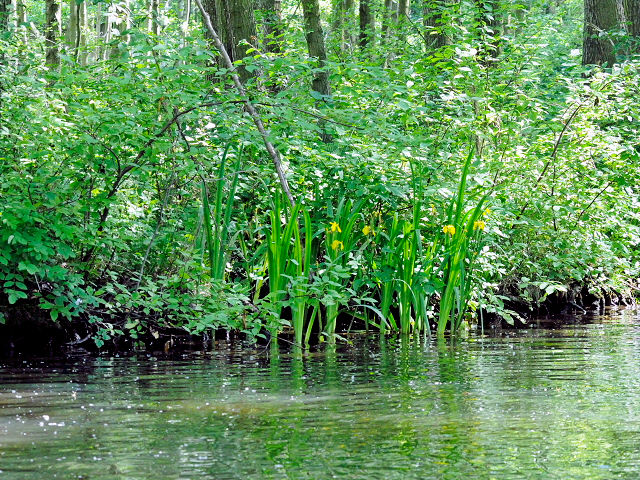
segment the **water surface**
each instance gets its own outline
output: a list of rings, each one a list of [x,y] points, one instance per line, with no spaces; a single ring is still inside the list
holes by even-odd
[[[591,479],[637,478],[640,471],[640,319],[631,312],[620,315],[594,318],[591,324],[574,324],[558,330],[536,329],[495,336],[474,336],[454,344],[371,337],[306,355],[220,345],[213,351],[186,354],[170,359],[143,354],[131,357],[0,360],[0,479],[319,479],[338,478],[361,479],[524,479],[528,478]]]

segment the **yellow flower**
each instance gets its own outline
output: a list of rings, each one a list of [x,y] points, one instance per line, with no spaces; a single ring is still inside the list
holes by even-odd
[[[336,222],[330,222],[331,230],[332,233],[338,231],[336,232],[342,233],[342,231],[338,223]]]
[[[484,218],[485,217],[488,216],[491,212],[492,211],[488,208],[486,208],[483,213]]]
[[[454,235],[456,230],[454,225],[447,225],[443,227],[443,233],[448,234],[453,236]]]
[[[373,228],[368,225],[367,225],[362,229],[362,233],[366,236],[367,236],[370,234],[374,236],[376,235],[375,230],[374,232]]]
[[[344,245],[342,241],[336,240],[334,240],[331,245],[331,246],[333,250],[337,250],[344,249]]]
[[[486,225],[486,224],[484,221],[480,220],[474,222],[473,228],[474,232],[475,230],[479,230],[483,231],[485,229]]]

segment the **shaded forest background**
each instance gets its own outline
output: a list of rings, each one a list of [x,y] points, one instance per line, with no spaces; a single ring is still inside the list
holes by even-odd
[[[296,343],[336,338],[336,332],[365,327],[386,331],[454,333],[462,331],[469,322],[501,321],[517,325],[551,298],[580,311],[633,295],[637,289],[639,228],[638,215],[640,2],[636,0],[534,1],[340,1],[200,0],[99,2],[0,0],[0,321],[15,328],[34,318],[57,324],[67,339],[94,343],[151,341],[180,332],[209,335],[217,329],[241,331],[253,336],[292,330]]]

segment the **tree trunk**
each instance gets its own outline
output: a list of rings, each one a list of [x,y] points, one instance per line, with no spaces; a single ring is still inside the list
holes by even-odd
[[[359,25],[360,29],[359,38],[359,44],[362,49],[368,46],[373,45],[375,32],[375,18],[372,6],[373,2],[372,0],[360,0],[359,5]]]
[[[332,15],[332,30],[339,43],[339,51],[343,52],[351,50],[354,45],[354,39],[352,35],[354,30],[354,25],[353,21],[354,17],[354,0],[333,0]]]
[[[344,0],[344,11],[345,17],[342,25],[343,27],[342,32],[343,38],[346,44],[348,44],[349,49],[354,49],[356,45],[357,40],[355,18],[355,0]]]
[[[184,7],[182,13],[181,20],[182,18],[181,27],[181,47],[184,48],[187,42],[187,37],[189,33],[189,26],[191,18],[191,0],[184,0]],[[180,62],[184,65],[184,60]]]
[[[76,45],[76,39],[78,35],[79,26],[78,17],[78,5],[76,0],[69,0],[69,19],[65,33],[65,41],[72,51]]]
[[[322,27],[321,28],[319,5],[318,0],[302,0],[305,33],[309,56],[316,60],[316,72],[312,84],[312,89],[324,96],[330,95],[329,75],[326,66],[327,58]]]
[[[427,39],[427,49],[438,49],[450,43],[450,42],[444,30],[446,26],[446,21],[443,17],[443,13],[448,3],[446,0],[434,0],[425,2],[423,9],[423,24],[425,28]]]
[[[480,63],[487,67],[494,65],[497,61],[497,59],[500,49],[501,23],[500,18],[501,13],[499,7],[500,7],[499,0],[475,0],[476,6],[476,21],[479,39],[480,39],[479,57]]]
[[[312,83],[312,90],[323,96],[323,100],[330,96],[330,92],[329,73],[327,69],[327,57],[323,32],[321,24],[319,4],[318,0],[302,0],[305,35],[308,48],[309,56],[316,60],[314,77]],[[325,130],[325,124],[321,121],[320,126],[322,131],[321,136],[323,141],[327,143],[331,141],[331,137]]]
[[[61,12],[59,0],[46,0],[45,5],[45,34],[46,56],[46,65],[50,67],[57,68],[60,63],[59,47],[58,43],[62,34],[61,27]]]
[[[79,61],[81,57],[80,52],[80,48],[86,49],[86,19],[87,9],[86,2],[83,1],[79,3],[75,0],[69,0],[69,20],[65,34],[65,42],[67,43],[69,51],[76,61]],[[81,55],[86,59],[86,53]]]
[[[147,31],[152,34],[157,36],[159,32],[158,16],[159,14],[159,0],[147,0],[146,6],[147,12]]]
[[[262,0],[261,2],[263,11],[264,31],[264,41],[265,51],[271,53],[280,53],[282,36],[284,32],[284,28],[281,17],[281,0]]]
[[[76,49],[77,61],[83,66],[87,66],[89,54],[87,47],[87,35],[89,28],[89,19],[86,1],[82,1],[78,6],[78,32],[79,36],[77,38]]]
[[[12,0],[0,0],[0,32],[3,31],[9,30],[12,22],[11,19],[14,15],[16,7]]]
[[[253,6],[251,0],[226,0],[227,9],[229,13],[227,17],[229,21],[229,25],[233,47],[233,60],[239,60],[245,58],[249,49],[255,46],[257,42],[257,38],[255,18],[253,12]],[[241,79],[245,79],[251,76],[243,67],[241,70]]]
[[[286,176],[283,169],[280,154],[269,138],[270,134],[265,127],[260,116],[247,95],[245,88],[236,72],[235,68],[220,38],[212,24],[211,19],[206,9],[200,0],[195,0],[202,14],[208,36],[215,47],[219,52],[223,60],[223,64],[231,73],[231,77],[238,92],[243,99],[246,110],[253,120],[263,140],[265,146],[271,157],[283,191],[287,197],[291,207],[295,204],[295,200],[290,190]]]
[[[247,50],[257,42],[255,18],[253,14],[253,6],[251,0],[205,0],[202,4],[210,19],[233,63],[247,56]],[[241,65],[237,70],[240,79],[243,83],[253,75]],[[211,40],[208,33],[204,33]]]
[[[398,18],[398,38],[401,43],[405,43],[407,35],[407,29],[409,25],[410,19],[409,15],[410,13],[410,0],[399,0],[398,5],[397,20]]]
[[[19,27],[27,22],[27,17],[26,13],[25,0],[17,0],[16,4],[17,18],[17,22]]]
[[[583,52],[582,65],[605,65],[612,66],[615,62],[615,54],[613,48],[613,44],[608,32],[617,27],[617,13],[616,0],[584,0],[584,25]]]
[[[383,10],[381,13],[381,37],[383,42],[386,42],[389,33],[389,29],[393,26],[397,17],[397,13],[398,3],[393,0],[384,0]]]
[[[623,16],[621,20],[622,25],[628,35],[632,37],[632,45],[630,53],[640,53],[640,0],[622,0],[622,12]]]

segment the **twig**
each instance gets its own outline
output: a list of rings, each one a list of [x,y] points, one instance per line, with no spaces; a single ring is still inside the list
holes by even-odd
[[[579,104],[572,113],[564,124],[562,129],[555,142],[553,150],[550,157],[544,166],[542,172],[538,176],[531,190],[535,190],[538,186],[542,180],[546,173],[549,167],[555,159],[559,148],[560,143],[566,131],[577,114],[583,105]],[[520,219],[528,207],[530,202],[531,201],[527,201],[523,206],[515,219],[516,221]]]
[[[578,223],[581,218],[586,212],[595,202],[606,190],[613,182],[611,179],[595,196],[587,206],[580,212],[575,221],[570,231],[571,232],[573,232],[577,226]]]

